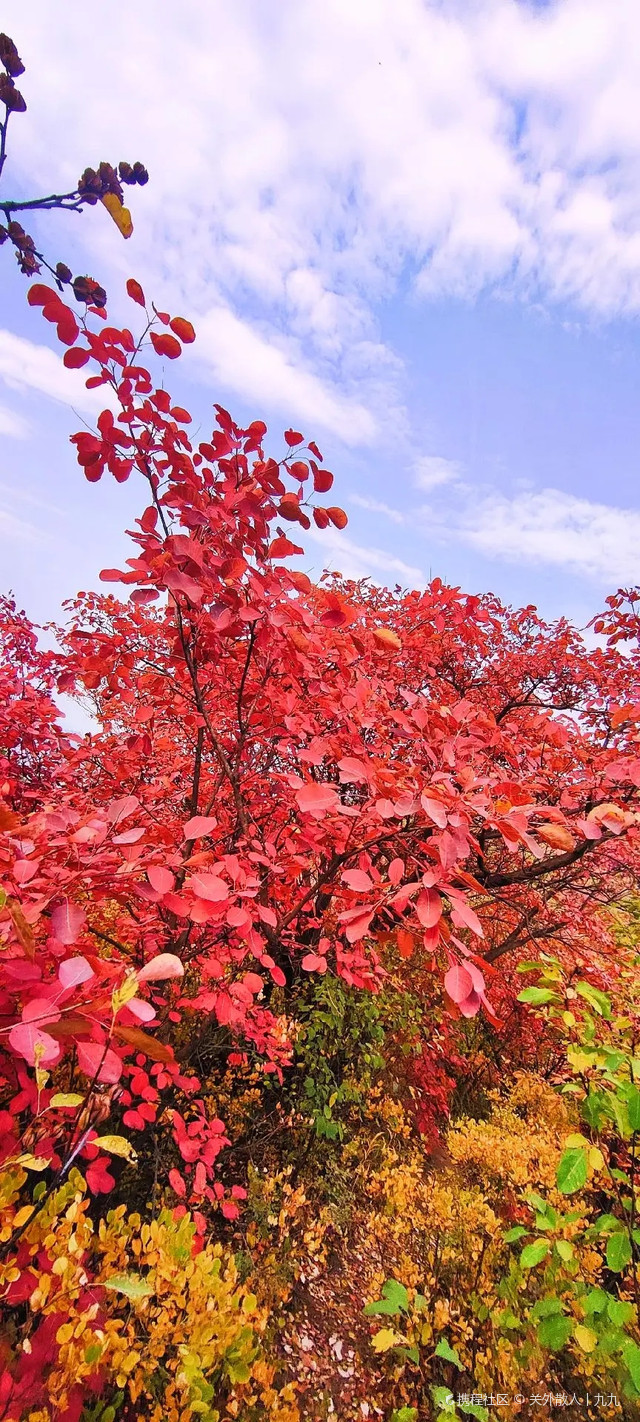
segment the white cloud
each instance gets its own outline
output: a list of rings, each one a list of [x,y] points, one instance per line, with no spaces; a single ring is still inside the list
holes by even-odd
[[[368,511],[377,513],[397,524],[403,524],[405,521],[405,515],[398,510],[391,507],[382,501],[366,496],[361,496],[353,493],[350,497],[350,502]]]
[[[345,577],[353,579],[371,578],[372,582],[398,583],[404,586],[422,588],[427,584],[421,569],[407,563],[382,549],[359,545],[343,533],[331,528],[321,532],[313,528],[305,534],[306,541],[310,539],[319,545],[321,558],[312,570],[317,575],[323,569],[340,571]]]
[[[452,482],[456,480],[460,471],[458,463],[439,456],[422,456],[414,463],[414,486],[423,491],[430,491],[438,487]]]
[[[515,0],[324,0],[237,1],[233,6],[162,0],[118,0],[92,11],[92,49],[100,55],[100,77],[83,63],[86,5],[77,0],[53,8],[43,0],[5,0],[3,22],[15,35],[28,67],[21,84],[30,108],[12,127],[10,161],[36,185],[73,185],[82,166],[104,154],[143,158],[152,173],[148,187],[130,194],[135,223],[135,266],[159,298],[184,307],[208,333],[213,368],[237,389],[243,361],[255,403],[287,408],[357,442],[368,442],[377,414],[397,397],[388,353],[378,340],[373,310],[411,270],[422,293],[473,295],[488,284],[565,299],[602,313],[640,310],[640,33],[636,0],[559,0],[546,6]],[[131,254],[101,208],[58,222],[58,229],[112,286],[130,270]]]
[[[286,353],[224,307],[218,307],[199,320],[198,327],[198,355],[207,360],[219,380],[249,401],[265,401],[291,418],[317,422],[340,437],[348,444],[370,443],[376,431],[374,419],[361,403],[341,396],[326,383]]]
[[[86,391],[84,377],[79,371],[67,370],[63,364],[61,356],[46,346],[33,343],[6,330],[0,329],[0,376],[11,389],[20,390],[26,387],[36,390],[68,405],[93,412],[107,404],[110,393],[102,388],[97,391]]]
[[[0,405],[0,436],[4,436],[12,438],[23,439],[27,437],[29,430],[28,422],[21,416],[12,410],[4,406]]]
[[[454,524],[448,521],[449,532],[455,537],[489,558],[560,567],[610,586],[626,585],[640,581],[640,512],[593,502],[553,489],[536,492],[523,492],[510,499],[497,493],[472,499]]]

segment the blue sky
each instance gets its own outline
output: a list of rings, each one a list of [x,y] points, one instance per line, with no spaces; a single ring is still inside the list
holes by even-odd
[[[560,0],[542,5],[513,0],[219,0],[115,0],[98,7],[5,1],[2,20],[28,67],[21,81],[29,112],[13,119],[5,193],[71,188],[86,163],[141,159],[151,171],[148,187],[131,191],[135,233],[125,244],[101,207],[77,217],[54,215],[37,231],[48,251],[108,286],[112,319],[133,318],[123,281],[134,274],[158,304],[194,320],[199,340],[166,376],[173,392],[207,432],[214,400],[226,404],[239,420],[264,417],[280,453],[282,429],[292,422],[320,443],[351,521],[345,535],[307,537],[309,570],[328,565],[385,582],[419,585],[432,574],[585,623],[613,587],[640,580],[640,344],[640,31],[636,0]],[[140,506],[136,485],[85,485],[67,437],[99,408],[79,373],[65,372],[42,316],[25,305],[26,287],[5,247],[0,268],[0,514],[5,584],[37,619],[55,617],[62,599],[97,583],[98,570],[123,554],[122,530]]]

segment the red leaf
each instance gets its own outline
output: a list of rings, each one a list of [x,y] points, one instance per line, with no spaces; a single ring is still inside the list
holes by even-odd
[[[194,875],[188,880],[187,887],[199,898],[213,902],[221,902],[229,897],[229,888],[226,882],[217,876],[211,873],[202,872]]]
[[[349,888],[358,891],[366,892],[373,888],[373,881],[367,873],[358,869],[346,870],[342,875],[342,881],[347,884]]]
[[[345,512],[339,506],[328,507],[326,511],[331,522],[335,527],[341,530],[347,526],[348,518]]]
[[[329,491],[334,481],[334,476],[329,470],[314,470],[313,479],[314,490],[319,493],[324,493]]]
[[[217,827],[217,820],[211,816],[201,816],[197,815],[189,819],[183,828],[183,836],[185,840],[192,840],[209,835]]]
[[[63,364],[70,369],[76,369],[84,366],[89,361],[91,352],[86,348],[80,347],[76,347],[66,351],[63,357]]]
[[[48,302],[60,300],[55,290],[41,283],[37,283],[30,287],[27,296],[28,303],[32,306],[39,306],[44,307]]]
[[[303,443],[304,437],[302,434],[291,429],[284,432],[284,436],[285,440],[290,447]]]
[[[186,318],[177,317],[170,321],[170,328],[183,343],[189,344],[194,342],[196,334],[193,325]]]
[[[78,1063],[81,1071],[90,1078],[105,1084],[115,1084],[120,1078],[122,1071],[122,1061],[110,1047],[105,1048],[102,1043],[79,1041],[77,1047]]]
[[[296,792],[296,799],[301,812],[310,814],[317,819],[323,817],[327,811],[337,809],[340,804],[340,799],[335,789],[330,784],[311,782]]]
[[[182,349],[180,343],[175,337],[165,333],[158,333],[153,330],[150,334],[150,338],[156,352],[159,356],[171,359],[175,359],[180,356]]]
[[[147,876],[152,887],[160,894],[164,894],[172,891],[174,887],[175,877],[169,870],[163,867],[153,865],[148,867],[147,872]]]
[[[27,1022],[14,1025],[9,1034],[9,1042],[14,1051],[21,1056],[32,1066],[36,1064],[36,1050],[37,1060],[43,1066],[52,1065],[59,1060],[62,1052],[60,1044],[51,1036],[33,1023]]]
[[[128,279],[126,285],[127,293],[132,300],[138,304],[144,307],[146,303],[143,290],[140,284],[134,279]]]
[[[312,953],[307,953],[301,962],[301,966],[304,971],[311,972],[318,972],[323,975],[327,970],[327,962],[325,957]]]

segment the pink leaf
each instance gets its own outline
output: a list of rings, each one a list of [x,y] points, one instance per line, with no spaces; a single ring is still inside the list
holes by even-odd
[[[138,1021],[149,1022],[153,1020],[156,1016],[156,1010],[145,1000],[135,997],[126,1003],[126,1010],[130,1012]]]
[[[201,872],[191,877],[188,881],[188,888],[199,898],[214,902],[223,901],[229,897],[229,887],[223,880],[211,873]]]
[[[64,960],[58,967],[58,977],[63,988],[68,989],[79,985],[94,976],[94,972],[87,960],[82,955]]]
[[[14,1051],[21,1056],[31,1065],[35,1065],[36,1059],[36,1048],[39,1049],[38,1062],[44,1066],[53,1064],[59,1060],[62,1053],[61,1045],[47,1033],[31,1023],[23,1023],[15,1025],[9,1034],[9,1042]]]
[[[25,885],[34,877],[38,870],[39,866],[39,861],[33,861],[25,859],[20,859],[15,862],[13,869],[13,876],[17,884],[21,885]]]
[[[464,1017],[469,1018],[474,1017],[479,1011],[481,1004],[481,997],[473,990],[466,999],[458,1004],[460,1012]]]
[[[178,957],[170,953],[162,953],[153,958],[137,973],[138,981],[143,982],[156,981],[180,977],[184,976],[184,966]]]
[[[447,821],[447,817],[445,809],[441,802],[430,798],[425,793],[421,797],[421,805],[428,817],[440,828],[446,828]]]
[[[77,1045],[78,1061],[79,1066],[85,1075],[101,1083],[114,1084],[119,1080],[122,1070],[122,1061],[111,1048],[106,1047],[102,1043],[79,1041]]]
[[[327,811],[337,809],[340,805],[340,800],[335,789],[330,784],[310,782],[296,792],[296,799],[301,812],[310,814],[316,818],[322,818]]]
[[[171,1186],[174,1191],[180,1198],[184,1198],[186,1191],[186,1187],[185,1182],[181,1174],[174,1168],[169,1171],[168,1179]]]
[[[470,997],[474,989],[474,985],[470,974],[465,967],[455,963],[448,970],[444,979],[444,985],[447,993],[454,1003],[460,1004]]]
[[[357,758],[348,756],[342,758],[338,763],[338,768],[340,772],[340,779],[343,784],[366,782],[368,778],[367,769],[363,762]]]
[[[196,815],[189,819],[183,828],[184,840],[194,840],[209,834],[217,827],[217,820],[211,816],[202,816]]]
[[[36,1023],[41,1026],[57,1022],[61,1017],[60,1011],[52,1003],[51,998],[42,997],[31,999],[22,1009],[22,1022]]]
[[[419,895],[416,905],[417,916],[424,928],[433,928],[440,920],[442,913],[442,901],[438,892],[433,889],[423,889]]]
[[[167,869],[161,866],[151,865],[147,870],[147,876],[152,887],[160,894],[164,894],[172,891],[174,887],[175,879],[174,875]]]
[[[405,865],[403,860],[399,858],[395,858],[390,863],[388,871],[388,875],[390,883],[395,886],[400,883],[404,875],[405,869]]]
[[[327,962],[325,958],[319,955],[312,953],[307,953],[301,962],[301,966],[304,971],[311,972],[318,972],[323,975],[327,970]]]
[[[479,937],[484,937],[484,932],[482,926],[478,917],[474,910],[463,900],[456,899],[453,903],[452,912],[452,921],[458,927],[467,926]]]
[[[136,842],[143,837],[145,831],[143,827],[136,827],[125,831],[121,834],[113,837],[113,843],[119,845],[128,845]]]
[[[51,925],[53,936],[61,943],[67,946],[74,944],[82,931],[86,920],[85,910],[74,904],[66,901],[54,909],[51,915]]]
[[[139,808],[140,802],[137,797],[132,795],[113,800],[109,805],[107,809],[107,817],[110,823],[121,822],[137,809]]]
[[[367,873],[358,869],[354,869],[345,871],[342,876],[342,881],[348,885],[348,887],[356,891],[367,892],[373,888],[373,882]]]
[[[244,975],[243,982],[244,984],[251,994],[256,995],[263,991],[264,984],[263,980],[256,973],[248,972]]]

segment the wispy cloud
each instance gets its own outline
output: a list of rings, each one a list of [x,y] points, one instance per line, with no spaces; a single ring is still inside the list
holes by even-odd
[[[87,391],[83,375],[78,371],[67,370],[60,355],[44,345],[36,344],[9,331],[0,329],[0,377],[13,390],[32,389],[79,409],[94,412],[106,405],[105,390]]]
[[[589,577],[601,584],[613,587],[640,581],[640,512],[590,501],[551,488],[536,492],[522,492],[511,498],[495,493],[473,498],[456,518],[449,518],[446,536],[456,538],[491,559],[553,566]]]
[[[440,456],[422,456],[414,463],[414,486],[423,491],[427,492],[456,480],[460,472],[460,466],[455,462]]]
[[[29,427],[28,423],[24,418],[14,411],[4,406],[0,405],[0,436],[4,436],[19,439],[25,439],[29,432]]]
[[[312,529],[305,534],[307,544],[310,539],[318,545],[319,557],[314,563],[313,570],[315,577],[324,569],[339,571],[347,578],[358,579],[369,577],[374,582],[397,583],[407,587],[423,587],[427,584],[424,574],[420,567],[413,566],[383,549],[361,545],[355,542],[347,535],[331,528],[322,532]]]
[[[371,443],[376,431],[376,423],[371,413],[356,399],[351,400],[328,382],[304,367],[304,363],[296,353],[289,355],[273,341],[267,339],[247,322],[237,317],[229,308],[219,307],[200,319],[198,327],[198,356],[208,362],[216,378],[248,400],[265,401],[287,417],[316,422],[337,435],[347,444]]]
[[[382,515],[389,520],[397,524],[403,524],[405,521],[405,515],[398,510],[389,506],[385,502],[366,496],[361,496],[357,494],[353,494],[349,497],[351,503],[367,511],[373,512]]]

